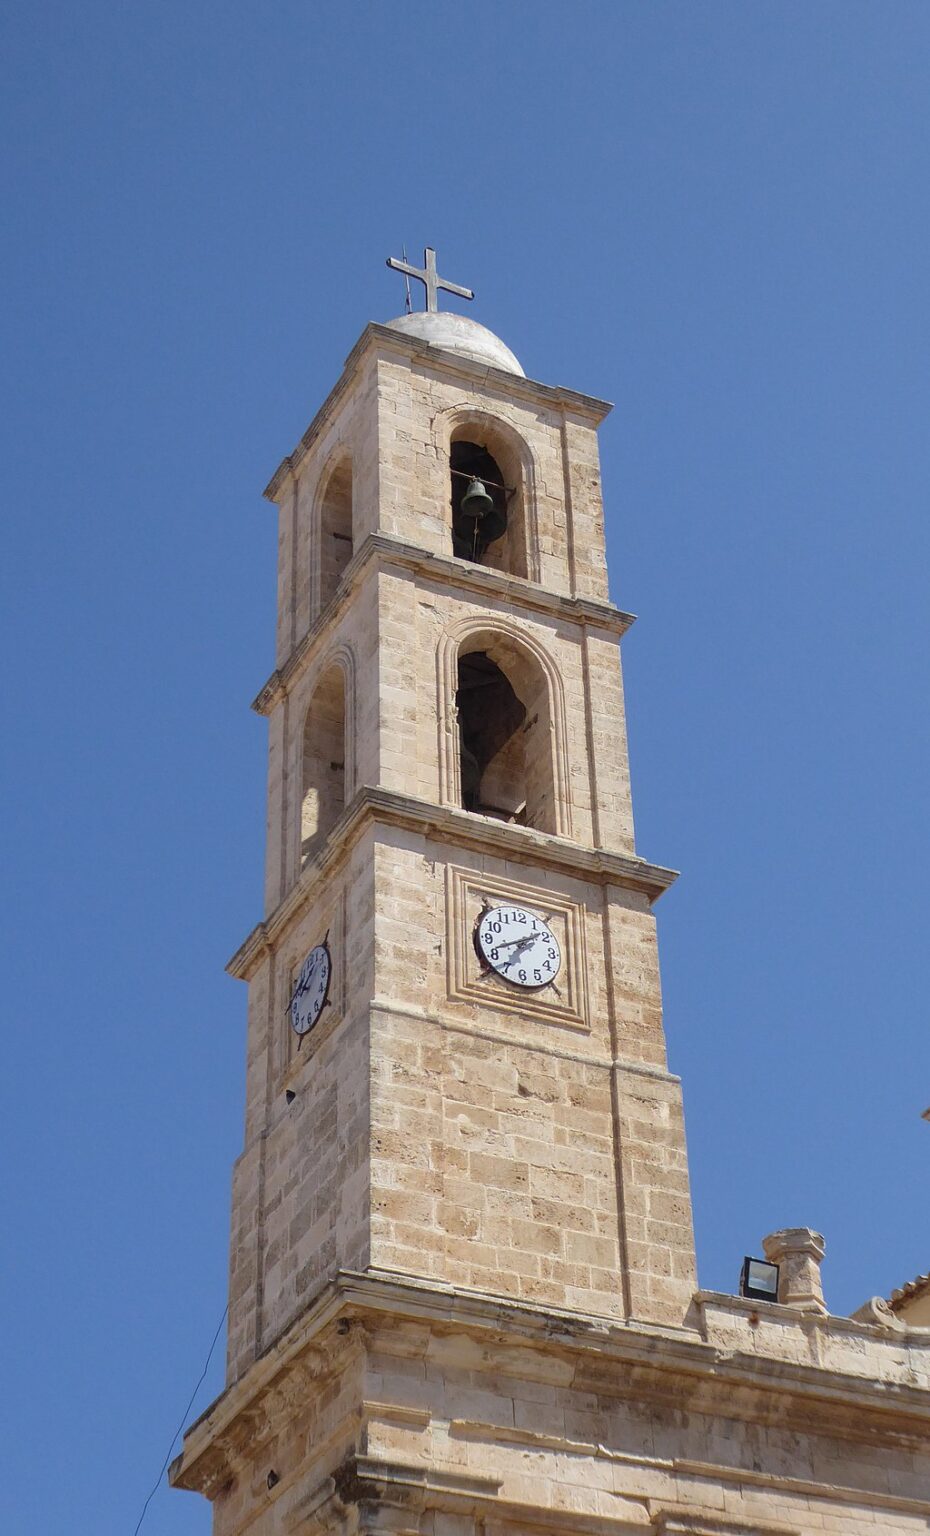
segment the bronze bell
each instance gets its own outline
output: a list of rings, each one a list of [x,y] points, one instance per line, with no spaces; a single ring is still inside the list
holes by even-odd
[[[482,519],[493,509],[493,500],[482,481],[478,477],[473,477],[463,495],[460,505],[461,513],[469,518]]]
[[[507,519],[505,510],[496,507],[493,499],[480,478],[473,477],[463,495],[460,504],[460,514],[469,519],[473,519],[478,547],[482,550],[506,531]]]

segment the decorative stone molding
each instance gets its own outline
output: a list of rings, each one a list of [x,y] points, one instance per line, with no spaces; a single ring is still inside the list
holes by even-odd
[[[440,792],[441,804],[458,807],[461,803],[460,762],[456,700],[458,659],[464,643],[474,637],[490,637],[489,653],[495,661],[493,640],[498,637],[508,646],[529,657],[539,666],[546,680],[549,704],[549,743],[553,793],[554,835],[571,837],[570,776],[568,758],[568,738],[563,680],[559,669],[547,650],[523,623],[498,613],[471,614],[449,626],[441,640],[437,652],[437,672]]]
[[[799,1527],[786,1525],[754,1517],[750,1520],[734,1520],[711,1513],[701,1514],[663,1510],[656,1515],[653,1529],[657,1536],[800,1536]]]
[[[924,1447],[930,1424],[930,1403],[896,1337],[883,1341],[872,1335],[877,1351],[874,1374],[860,1376],[797,1363],[781,1355],[752,1354],[710,1343],[689,1329],[612,1322],[598,1317],[491,1296],[436,1282],[371,1271],[364,1274],[342,1273],[186,1434],[183,1453],[171,1466],[170,1481],[177,1486],[218,1490],[236,1470],[247,1451],[263,1444],[290,1389],[281,1380],[305,1359],[315,1387],[327,1381],[350,1349],[367,1349],[380,1328],[390,1331],[402,1320],[421,1325],[424,1359],[434,1330],[469,1335],[485,1348],[537,1348],[571,1363],[573,1381],[581,1393],[627,1391],[641,1401],[676,1406],[684,1393],[700,1392],[705,1412],[731,1413],[734,1394],[739,1394],[743,1422],[775,1422],[785,1427],[864,1440],[871,1446]],[[763,1485],[774,1481],[788,1491],[813,1495],[822,1485],[815,1482],[705,1463],[669,1461],[663,1465],[703,1477],[723,1474],[727,1480]],[[868,1496],[877,1505],[930,1516],[930,1500],[875,1493]],[[832,1319],[816,1326],[850,1331],[862,1326],[844,1319]],[[865,1497],[862,1490],[831,1488],[831,1497],[849,1500]],[[652,1465],[651,1457],[635,1456],[633,1460]]]
[[[337,1493],[344,1504],[368,1502],[385,1503],[423,1510],[436,1500],[436,1494],[464,1500],[470,1505],[476,1495],[485,1497],[496,1494],[502,1485],[500,1478],[463,1473],[457,1473],[363,1455],[352,1455],[334,1472],[333,1481]]]
[[[248,981],[269,948],[277,944],[291,922],[295,921],[318,892],[319,881],[332,877],[364,831],[372,824],[382,824],[428,834],[435,831],[450,847],[469,848],[484,854],[501,856],[539,868],[541,864],[569,875],[639,892],[652,904],[677,880],[676,872],[640,859],[602,849],[587,848],[564,838],[385,790],[363,785],[336,824],[321,852],[306,864],[297,883],[270,916],[256,925],[225,967],[230,975]]]
[[[300,729],[295,736],[295,749],[302,758],[306,722],[313,709],[319,683],[333,666],[337,666],[343,674],[344,696],[344,794],[346,806],[350,803],[356,791],[357,767],[356,740],[357,719],[356,684],[356,665],[354,651],[349,643],[339,640],[319,657],[316,667],[309,700]],[[300,793],[295,795],[292,813],[296,820],[293,844],[297,852],[297,873],[300,868],[302,798],[306,787],[303,782],[303,761],[298,764],[297,782],[300,786]]]
[[[488,978],[479,966],[473,942],[474,922],[483,905],[513,904],[543,911],[562,947],[563,967],[558,978],[559,992],[508,992],[498,985],[493,993],[495,1009],[587,1032],[590,1027],[587,998],[587,965],[584,929],[584,907],[551,889],[478,874],[472,869],[448,865],[447,869],[448,981],[450,998],[472,1003],[488,1004]]]
[[[320,613],[284,663],[272,673],[253,700],[250,708],[267,717],[278,703],[297,683],[342,612],[353,590],[369,568],[403,570],[451,588],[478,596],[482,600],[502,599],[519,601],[521,609],[578,624],[621,639],[635,621],[635,616],[606,603],[555,593],[523,578],[449,556],[435,554],[381,533],[368,535],[347,566],[333,601]]]
[[[367,1343],[364,1329],[355,1319],[339,1315],[343,1308],[319,1306],[313,1309],[314,1328],[304,1330],[294,1325],[268,1348],[239,1382],[227,1389],[185,1435],[184,1448],[167,1469],[170,1485],[200,1492],[212,1500],[286,1424],[312,1391],[319,1390]]]
[[[322,464],[318,466],[310,506],[307,547],[304,551],[304,556],[311,559],[310,578],[310,623],[324,612],[332,595],[323,591],[322,573],[323,569],[323,510],[334,476],[348,464],[351,478],[353,466],[351,449],[345,441],[337,441],[332,444]],[[295,554],[297,540],[295,528]]]
[[[825,1243],[822,1235],[808,1228],[783,1229],[763,1238],[763,1249],[767,1259],[779,1267],[778,1302],[802,1310],[826,1314],[828,1310],[824,1300],[821,1277],[821,1265],[825,1251]]]
[[[908,1331],[905,1322],[896,1315],[887,1301],[880,1296],[873,1296],[850,1315],[851,1319],[863,1323],[902,1333]]]

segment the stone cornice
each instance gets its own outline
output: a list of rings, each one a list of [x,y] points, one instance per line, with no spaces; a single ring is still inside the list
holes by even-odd
[[[620,639],[635,622],[635,616],[620,610],[610,603],[556,593],[536,583],[454,557],[438,555],[379,533],[368,536],[347,566],[337,592],[280,668],[272,673],[251,704],[254,711],[267,716],[301,676],[346,605],[347,600],[371,565],[380,570],[398,570],[446,587],[457,588],[485,600],[503,599],[511,605],[511,611],[542,615],[600,630]]]
[[[473,360],[460,353],[439,348],[418,338],[372,321],[368,324],[347,358],[340,378],[314,417],[293,451],[282,460],[263,493],[266,499],[276,501],[288,474],[296,474],[313,443],[330,420],[339,401],[351,384],[364,359],[372,353],[397,355],[437,366],[443,373],[460,377],[474,387],[487,382],[515,398],[549,405],[592,419],[596,425],[613,409],[611,403],[561,386],[550,386]]]
[[[298,881],[274,912],[257,925],[228,962],[228,974],[248,981],[267,950],[275,948],[280,938],[318,892],[320,881],[333,875],[366,830],[379,826],[400,828],[426,836],[435,835],[451,847],[469,849],[581,878],[640,892],[652,903],[675,881],[678,873],[634,856],[586,846],[564,838],[380,788],[363,785],[339,819],[320,853],[304,869]]]
[[[336,407],[352,382],[362,357],[368,349],[367,328],[358,340],[346,359],[342,374],[316,413],[292,452],[282,460],[262,494],[266,499],[275,502],[289,475],[295,475],[312,444],[321,433],[332,417]]]
[[[741,1418],[811,1427],[870,1443],[923,1444],[930,1424],[930,1392],[909,1384],[907,1362],[895,1360],[896,1343],[882,1361],[882,1377],[857,1375],[714,1345],[694,1330],[627,1322],[506,1299],[426,1280],[375,1271],[364,1274],[341,1273],[240,1378],[191,1427],[169,1475],[173,1486],[216,1490],[248,1446],[252,1450],[275,1433],[277,1413],[345,1365],[346,1349],[364,1350],[382,1319],[426,1325],[422,1348],[429,1349],[429,1336],[462,1333],[491,1341],[496,1349],[537,1348],[568,1363],[577,1389],[687,1404],[726,1417],[739,1397]],[[710,1464],[688,1463],[690,1471],[709,1477],[716,1469]],[[917,1507],[919,1501],[886,1495],[898,1507]],[[835,1320],[823,1317],[816,1325],[827,1333]],[[875,1335],[866,1325],[852,1324],[866,1339]],[[877,1502],[874,1492],[857,1490],[864,1502]],[[493,1439],[497,1426],[473,1426]],[[590,1454],[613,1454],[592,1444]],[[650,1462],[639,1456],[620,1458]]]
[[[566,1506],[550,1507],[504,1496],[501,1480],[378,1456],[352,1454],[285,1518],[285,1530],[320,1536],[334,1529],[347,1529],[342,1520],[352,1505],[404,1510],[406,1529],[428,1512],[438,1511],[467,1518],[471,1524],[481,1515],[493,1521],[495,1530],[541,1531],[565,1536]],[[572,1536],[800,1536],[799,1528],[752,1515],[748,1521],[709,1511],[655,1505],[656,1501],[644,1496],[624,1495],[614,1489],[611,1514],[580,1510],[576,1502],[569,1507]],[[643,1458],[640,1464],[659,1465],[654,1458]],[[900,1503],[913,1507],[918,1501],[906,1500]],[[592,1454],[603,1451],[603,1447],[591,1447]]]
[[[303,1536],[324,1536],[331,1531],[352,1529],[343,1522],[351,1505],[372,1505],[405,1510],[408,1531],[413,1528],[412,1520],[435,1510],[472,1519],[480,1513],[494,1519],[496,1529],[530,1530],[565,1535],[566,1511],[507,1498],[501,1494],[502,1484],[495,1479],[369,1455],[352,1454],[303,1500],[298,1501],[291,1514],[285,1516],[285,1530]],[[658,1528],[647,1520],[646,1500],[615,1495],[613,1502],[633,1512],[632,1520],[621,1514],[594,1514],[571,1508],[572,1536],[651,1536]],[[765,1525],[754,1531],[732,1525],[727,1532],[714,1530],[709,1536],[799,1536],[795,1529]],[[702,1527],[695,1536],[706,1536]]]
[[[566,1529],[566,1509],[550,1508],[502,1497],[503,1480],[375,1456],[353,1454],[346,1459],[329,1482],[343,1509],[354,1504],[404,1509],[407,1530],[414,1528],[412,1519],[438,1509],[452,1515],[471,1517],[484,1513],[505,1529],[551,1531],[563,1536]],[[634,1516],[593,1514],[571,1508],[571,1530],[574,1536],[649,1536],[657,1528],[648,1520],[647,1500],[614,1494],[612,1502]],[[799,1536],[794,1529],[766,1526],[759,1529],[758,1536]],[[718,1536],[756,1536],[732,1525],[728,1532],[721,1531]]]

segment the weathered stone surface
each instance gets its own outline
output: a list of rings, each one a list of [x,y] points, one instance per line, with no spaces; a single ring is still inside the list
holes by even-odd
[[[866,1324],[700,1292],[690,1326],[668,1329],[630,1324],[483,1295],[472,1290],[372,1271],[340,1276],[191,1431],[171,1475],[176,1485],[201,1490],[214,1500],[217,1536],[254,1528],[257,1532],[389,1529],[402,1511],[401,1529],[521,1532],[531,1530],[723,1535],[916,1532],[930,1520],[930,1332],[915,1333],[904,1343]]]
[[[925,1530],[930,1522],[930,1331],[890,1325],[873,1306],[852,1320],[829,1317],[820,1282],[822,1238],[798,1228],[765,1239],[783,1278],[779,1305],[697,1292],[680,1084],[666,1065],[653,903],[675,876],[636,855],[617,642],[632,620],[608,604],[596,433],[604,403],[539,384],[388,327],[368,327],[329,399],[268,490],[280,508],[277,667],[254,704],[270,721],[265,915],[229,965],[249,986],[245,1145],[234,1172],[227,1391],[188,1433],[171,1479],[213,1500],[216,1536],[382,1531],[430,1536],[528,1536],[532,1532],[690,1536],[861,1536]],[[457,661],[471,646],[504,672],[526,719],[501,771],[524,774],[526,806],[511,823],[463,809]],[[465,431],[492,452],[506,481],[510,526],[482,564],[456,558],[451,548],[450,442]],[[520,991],[482,967],[472,939],[480,911],[509,902],[545,918],[563,954],[556,987]],[[325,939],[334,961],[327,1002],[312,1033],[298,1044],[286,1008],[305,955]]]
[[[821,1264],[826,1250],[823,1236],[808,1228],[792,1228],[770,1234],[763,1239],[763,1250],[768,1260],[779,1266],[778,1302],[805,1310],[826,1313],[821,1274]]]

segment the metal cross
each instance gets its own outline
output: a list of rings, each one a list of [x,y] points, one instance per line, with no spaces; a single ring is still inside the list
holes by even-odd
[[[437,294],[440,289],[470,300],[474,298],[474,291],[444,280],[437,275],[435,249],[427,247],[424,252],[424,269],[418,269],[409,263],[393,258],[387,258],[387,266],[422,282],[426,289],[426,312],[438,312]]]

